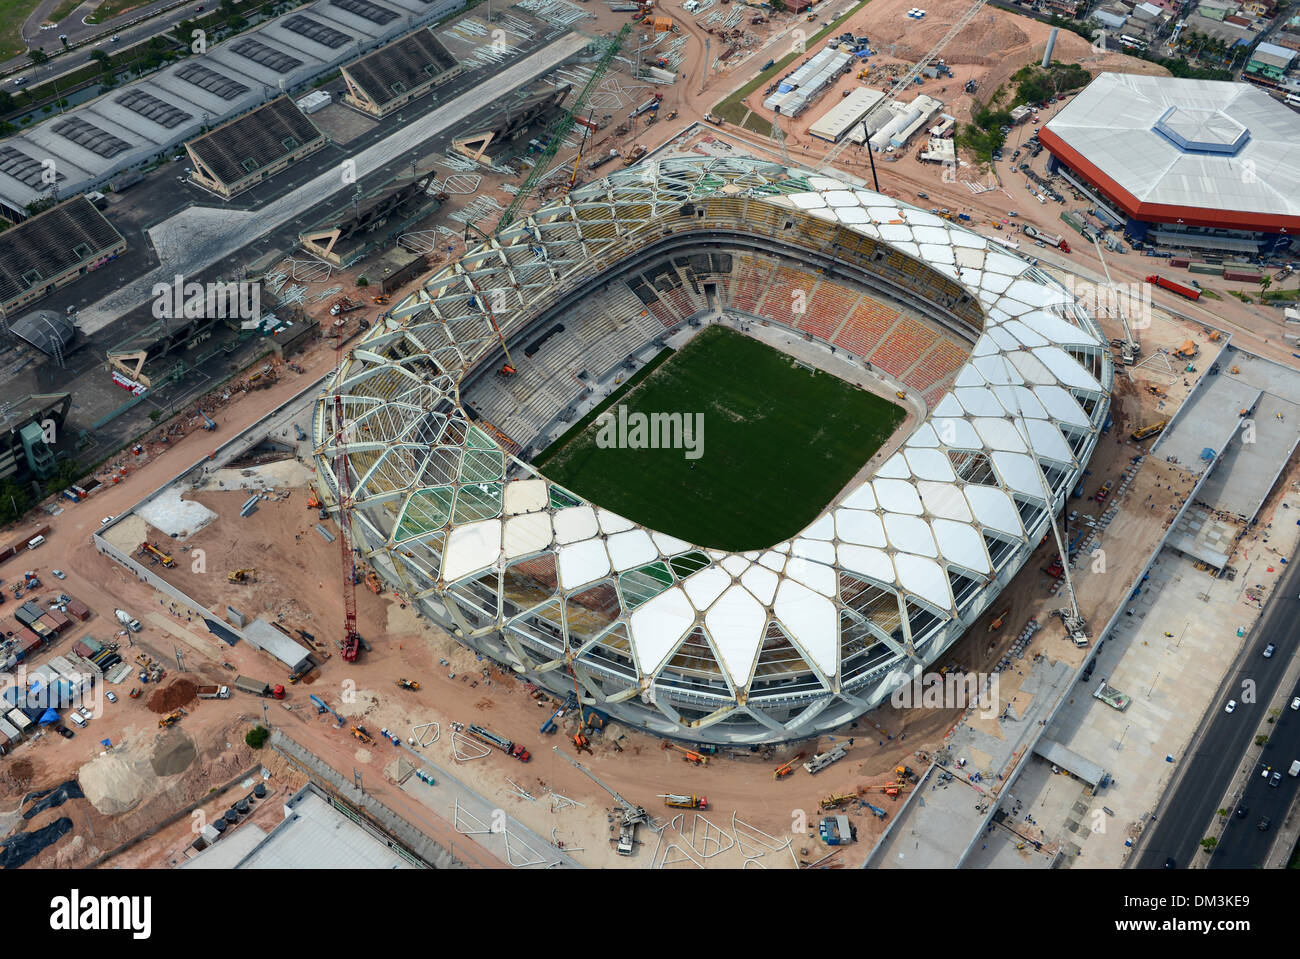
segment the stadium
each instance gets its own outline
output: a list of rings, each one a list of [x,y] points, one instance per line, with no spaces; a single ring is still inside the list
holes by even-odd
[[[669,158],[614,173],[549,203],[437,272],[371,328],[342,361],[313,410],[315,459],[329,497],[347,508],[360,558],[458,640],[561,696],[574,691],[624,723],[656,734],[707,743],[760,744],[814,736],[872,709],[941,655],[992,602],[1049,531],[1049,518],[1081,476],[1109,412],[1113,370],[1108,344],[1093,318],[1048,274],[993,242],[939,217],[829,177],[755,159]],[[628,358],[704,322],[706,328],[629,393],[716,381],[720,393],[743,379],[717,357],[752,340],[710,323],[720,317],[833,347],[905,399],[912,416],[874,395],[869,406],[787,357],[771,375],[795,377],[797,420],[782,406],[770,418],[799,458],[823,451],[839,471],[816,468],[814,477],[746,473],[776,446],[759,428],[714,441],[701,461],[741,464],[727,473],[688,473],[658,499],[663,522],[562,485],[531,461],[588,398],[621,379]],[[725,548],[689,537],[693,522],[666,532],[692,483],[741,508],[714,535],[735,540]],[[652,467],[631,467],[603,487],[647,488]],[[764,380],[734,402],[786,390]],[[752,380],[765,360],[734,361]],[[865,417],[873,428],[835,445]],[[508,354],[518,366],[514,376],[500,375]]]

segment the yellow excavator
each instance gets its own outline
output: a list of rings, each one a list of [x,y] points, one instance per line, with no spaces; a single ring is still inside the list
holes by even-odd
[[[232,583],[246,583],[256,578],[257,568],[242,568],[228,572],[228,581]]]

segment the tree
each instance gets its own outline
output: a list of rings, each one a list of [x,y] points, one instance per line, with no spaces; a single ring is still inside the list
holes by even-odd
[[[253,749],[261,749],[271,734],[264,726],[258,725],[249,731],[245,737],[245,741],[248,746]]]
[[[1260,281],[1261,293],[1261,299],[1265,299],[1265,295],[1272,284],[1273,280],[1271,276],[1264,275]]]
[[[26,512],[30,505],[30,496],[25,487],[9,479],[0,480],[0,523],[8,523],[18,519]]]
[[[0,91],[0,114],[6,114],[14,110],[16,105],[13,96],[7,91]]]
[[[1205,837],[1200,841],[1200,845],[1204,848],[1207,853],[1212,853],[1218,844],[1218,840],[1214,837]]]
[[[32,61],[34,65],[39,66],[48,61],[49,56],[39,49],[34,49],[29,52],[29,57]]]
[[[784,0],[770,0],[770,6],[773,11],[778,12],[783,12],[787,9]]]
[[[107,73],[112,70],[112,63],[111,58],[105,51],[97,49],[91,52],[90,58],[95,61],[100,65],[101,72]]]

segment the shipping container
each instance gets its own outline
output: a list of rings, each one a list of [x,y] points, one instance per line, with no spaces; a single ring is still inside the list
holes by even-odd
[[[49,609],[46,614],[53,622],[61,633],[72,625],[72,620],[65,614],[59,610],[55,609]]]
[[[66,605],[68,614],[79,621],[87,621],[90,617],[90,610],[85,605],[74,599],[69,601]]]
[[[32,623],[39,619],[41,614],[34,614],[23,606],[14,611],[14,616],[17,621],[24,626],[30,627]]]
[[[1219,265],[1207,263],[1193,263],[1188,266],[1189,272],[1204,275],[1214,275],[1221,276],[1223,272],[1223,266]]]
[[[6,718],[0,718],[0,736],[3,736],[7,743],[16,743],[20,741],[21,735],[18,730]]]
[[[72,648],[74,653],[88,660],[93,654],[92,650],[82,641],[77,641]]]
[[[30,629],[22,628],[15,635],[19,642],[22,650],[26,655],[30,655],[43,644],[44,640]]]
[[[32,721],[28,716],[20,710],[15,708],[9,710],[4,716],[14,727],[20,731],[25,730],[32,725]]]
[[[1188,267],[1190,263],[1190,258],[1184,257],[1175,257],[1170,259],[1170,267],[1184,268]]]
[[[92,637],[86,636],[81,639],[81,641],[90,651],[92,656],[101,651],[103,647],[101,643]]]
[[[46,631],[49,636],[57,636],[61,629],[57,621],[47,612],[37,622],[31,625],[39,634],[41,631],[38,627],[43,625]]]
[[[1223,273],[1223,278],[1228,281],[1251,283],[1259,283],[1262,278],[1261,274],[1257,272],[1248,272],[1225,269]]]

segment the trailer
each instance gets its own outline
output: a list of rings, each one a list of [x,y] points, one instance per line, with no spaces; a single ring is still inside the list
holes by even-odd
[[[661,794],[660,798],[664,799],[665,805],[672,808],[695,809],[708,810],[707,798],[695,795]]]
[[[815,774],[823,770],[846,756],[848,751],[846,745],[840,744],[829,751],[815,755],[811,760],[802,765],[809,774]]]
[[[1199,300],[1201,293],[1200,289],[1190,287],[1155,274],[1146,276],[1145,281],[1156,285],[1193,301]]]
[[[498,735],[483,727],[476,724],[469,724],[466,728],[466,733],[485,744],[498,749],[521,762],[529,762],[532,756],[525,747]]]
[[[230,695],[229,687],[222,685],[202,685],[197,688],[197,697],[201,699],[228,699]]]
[[[237,675],[234,681],[234,688],[242,692],[258,696],[284,699],[284,689],[283,685],[278,684],[273,687],[265,682],[241,675]]]
[[[1093,693],[1093,697],[1120,711],[1126,710],[1132,701],[1131,697],[1108,685],[1103,677],[1098,687]]]
[[[1071,252],[1068,242],[1060,235],[1048,234],[1028,224],[1022,224],[1022,232],[1026,235],[1049,246],[1057,248],[1066,253]]]

